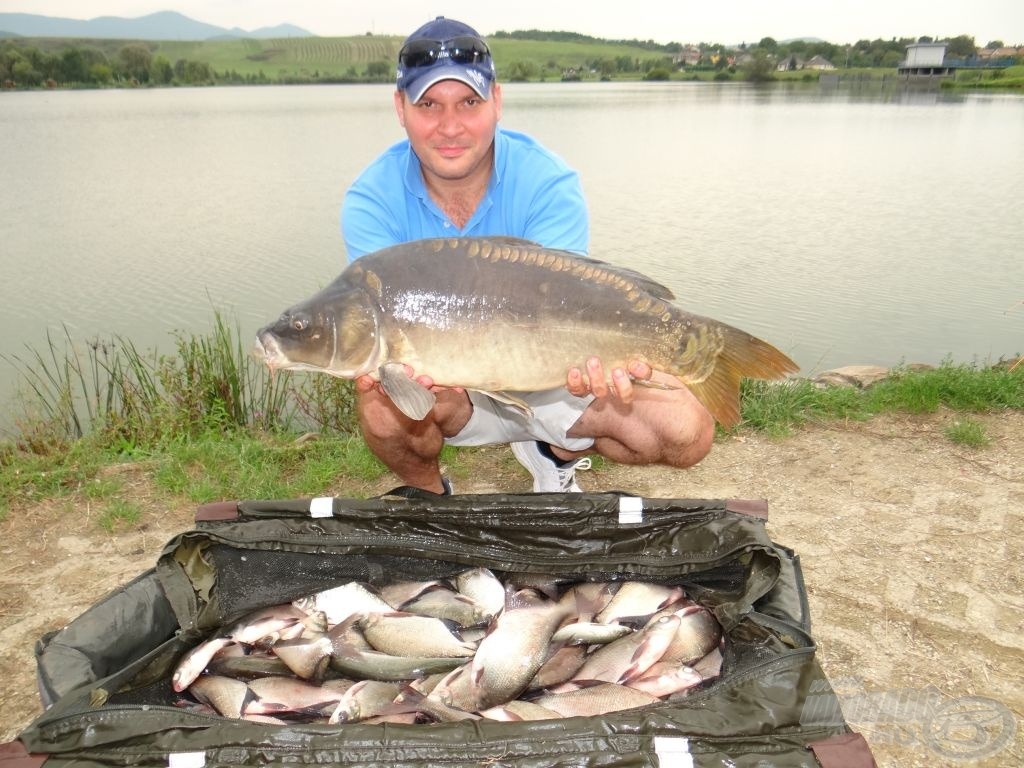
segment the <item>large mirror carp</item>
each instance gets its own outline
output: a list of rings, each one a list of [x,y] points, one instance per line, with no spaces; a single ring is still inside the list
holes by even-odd
[[[675,304],[671,290],[637,272],[566,252],[511,238],[423,239],[386,248],[357,259],[323,290],[286,310],[278,320],[258,331],[254,353],[272,369],[319,371],[348,379],[367,374],[378,379],[398,408],[412,419],[423,419],[433,406],[435,396],[406,375],[404,364],[442,386],[456,386],[483,392],[503,401],[517,403],[515,393],[563,387],[569,367],[584,367],[587,357],[600,356],[606,372],[636,359],[679,378],[722,425],[731,426],[739,421],[739,388],[741,378],[776,379],[799,369],[793,361],[772,345],[719,321],[690,313]]]

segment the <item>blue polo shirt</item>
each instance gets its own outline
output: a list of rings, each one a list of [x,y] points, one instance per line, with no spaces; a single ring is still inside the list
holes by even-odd
[[[385,247],[417,239],[439,237],[503,235],[524,238],[545,246],[585,254],[588,248],[589,219],[578,175],[560,158],[525,134],[498,127],[495,136],[494,169],[485,196],[464,228],[459,229],[430,198],[423,179],[420,162],[406,139],[388,149],[360,174],[346,193],[341,212],[341,225],[349,261]]]

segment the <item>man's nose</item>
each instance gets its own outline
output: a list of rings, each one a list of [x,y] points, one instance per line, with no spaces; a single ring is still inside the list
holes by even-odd
[[[455,110],[445,110],[438,125],[438,130],[446,135],[454,135],[462,131],[462,124],[460,119]]]

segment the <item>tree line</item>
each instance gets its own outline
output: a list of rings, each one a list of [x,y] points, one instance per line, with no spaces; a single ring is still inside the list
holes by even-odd
[[[869,39],[859,40],[852,45],[842,45],[821,41],[798,40],[779,42],[770,37],[763,38],[754,46],[741,45],[739,49],[751,52],[761,50],[780,59],[794,55],[805,58],[821,55],[839,68],[863,68],[878,67],[895,68],[905,59],[907,46],[916,43],[936,42],[934,38],[924,36],[916,38]],[[961,35],[945,40],[947,56],[967,59],[975,56],[978,50],[973,36]]]
[[[686,45],[676,42],[662,44],[649,40],[607,40],[571,32],[530,30],[498,31],[491,37],[526,40],[544,40],[573,43],[620,44],[666,54],[669,58],[687,48],[697,48],[708,63],[731,51],[752,54],[759,50],[770,56],[781,60],[793,54],[807,59],[820,54],[838,67],[895,67],[905,58],[907,46],[914,43],[935,42],[935,38],[930,37],[859,40],[851,46],[823,41],[798,39],[781,42],[766,36],[756,43],[742,43],[738,46],[729,46],[713,41],[703,41],[694,45]],[[973,36],[961,35],[946,40],[948,56],[966,59],[974,57],[978,50]],[[620,71],[636,71],[638,64],[629,65],[630,57],[615,60]],[[1002,48],[1004,42],[998,40],[987,42],[986,48]]]
[[[159,54],[154,55],[146,45],[138,43],[125,44],[112,58],[97,48],[68,45],[55,54],[33,46],[20,47],[8,41],[0,51],[0,79],[7,85],[27,86],[84,84],[82,85],[139,84],[169,85],[174,83],[189,84],[206,84],[214,81],[214,73],[206,62],[180,59],[172,63],[167,57]]]

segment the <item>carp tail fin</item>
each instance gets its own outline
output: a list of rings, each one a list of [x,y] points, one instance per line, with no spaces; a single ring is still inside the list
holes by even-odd
[[[787,374],[796,372],[800,369],[793,360],[772,345],[732,326],[721,325],[722,345],[710,373],[700,381],[690,381],[683,379],[696,397],[722,426],[728,428],[735,426],[740,421],[740,383],[743,378],[771,380],[784,378]]]

